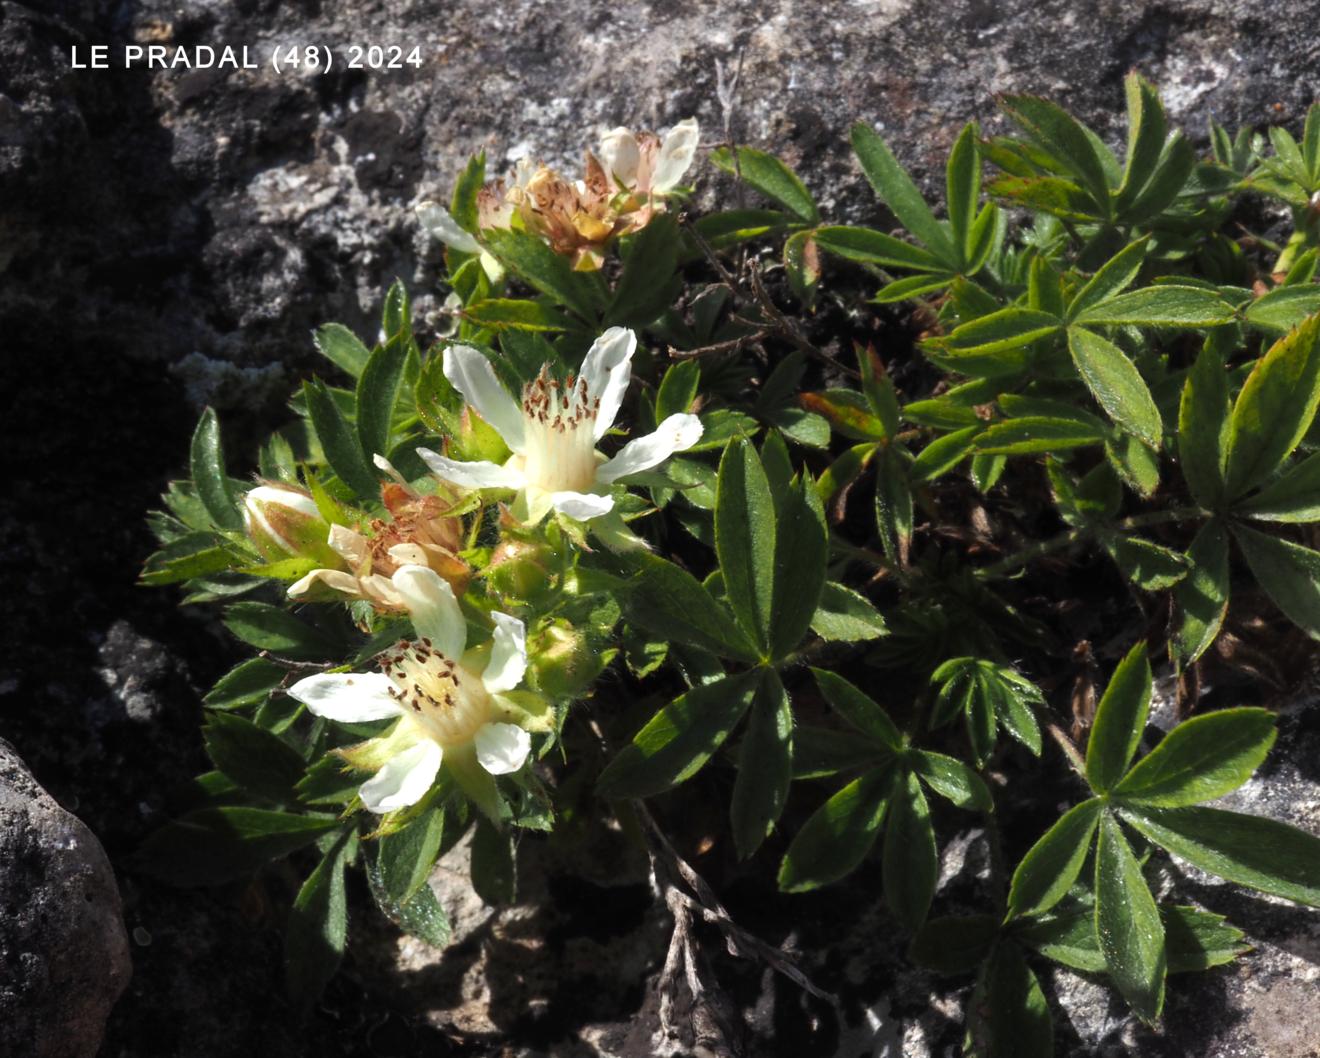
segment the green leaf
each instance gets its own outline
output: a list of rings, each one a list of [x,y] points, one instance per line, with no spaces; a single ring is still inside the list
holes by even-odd
[[[1123,807],[1123,818],[1144,836],[1197,867],[1232,882],[1311,906],[1320,906],[1320,839],[1287,825],[1268,818],[1203,807],[1159,808],[1131,805]]]
[[[857,730],[896,752],[903,748],[903,737],[883,708],[844,678],[828,670],[813,668],[812,672],[823,696],[833,709],[848,723]]]
[[[959,325],[950,333],[943,345],[952,354],[988,354],[1024,346],[1056,332],[1062,327],[1062,321],[1052,314],[1031,309],[1011,306]]]
[[[511,329],[535,333],[565,331],[572,327],[571,319],[540,301],[502,298],[485,298],[474,301],[463,308],[463,316],[474,323],[499,331]]]
[[[1221,522],[1212,519],[1199,530],[1187,553],[1191,568],[1187,576],[1178,584],[1175,596],[1184,617],[1176,639],[1185,663],[1190,665],[1212,644],[1218,634],[1227,610],[1230,586],[1228,535]]]
[[[793,717],[790,700],[779,677],[773,670],[764,669],[754,696],[739,753],[738,770],[731,801],[731,825],[736,850],[741,860],[750,857],[775,827],[787,798],[792,769]]]
[[[1308,283],[1302,285],[1277,287],[1260,297],[1248,303],[1242,316],[1248,325],[1258,330],[1277,335],[1284,335],[1300,324],[1308,317],[1320,311],[1320,286]]]
[[[700,369],[696,359],[686,359],[671,365],[666,371],[657,392],[655,413],[656,421],[660,422],[674,414],[688,413],[697,396],[700,377]]]
[[[479,193],[486,180],[486,159],[484,150],[472,156],[465,165],[456,182],[451,196],[450,213],[459,226],[475,236],[479,231]]]
[[[1144,642],[1139,642],[1117,666],[1097,708],[1087,745],[1086,764],[1087,780],[1095,792],[1104,793],[1111,789],[1125,773],[1144,731],[1151,698],[1152,679]]]
[[[715,528],[717,551],[729,603],[741,627],[760,648],[768,652],[772,637],[776,542],[776,506],[763,468],[755,448],[745,439],[729,445],[720,463],[715,510]]]
[[[1109,203],[1109,182],[1101,156],[1093,139],[1079,123],[1060,107],[1044,99],[1026,95],[1002,96],[1001,104],[1011,118],[1025,129],[1040,146],[1061,161],[1090,193],[1096,205],[1107,212]]]
[[[653,216],[643,229],[635,235],[606,316],[606,323],[640,327],[651,324],[672,304],[673,287],[680,243],[677,221],[671,213],[661,213]]]
[[[269,693],[282,683],[287,673],[287,669],[265,658],[249,658],[226,673],[203,698],[203,705],[213,709],[231,709],[259,703],[265,700]]]
[[[1131,535],[1121,535],[1108,538],[1105,543],[1106,549],[1124,574],[1132,583],[1146,591],[1162,591],[1174,586],[1187,576],[1191,567],[1189,560],[1182,554],[1143,538]]]
[[[783,493],[779,504],[774,544],[774,557],[771,656],[776,659],[784,658],[798,647],[813,621],[822,596],[828,548],[828,531],[818,495],[805,470],[802,476]],[[717,534],[719,512],[717,499]]]
[[[1228,497],[1235,498],[1261,483],[1284,463],[1310,427],[1320,400],[1320,315],[1307,321],[1278,341],[1256,364],[1240,392],[1231,413],[1227,443],[1226,478]]]
[[[981,179],[981,162],[978,149],[979,129],[975,122],[969,122],[963,129],[951,150],[946,168],[946,199],[953,242],[959,250],[963,262],[969,261],[973,253],[972,223],[977,213]]]
[[[587,322],[594,322],[605,305],[603,290],[594,276],[574,271],[570,259],[557,253],[540,238],[527,232],[494,228],[483,233],[486,243],[495,257],[521,279],[575,313]]]
[[[1234,506],[1236,511],[1257,519],[1288,523],[1305,523],[1320,521],[1320,453],[1316,453],[1293,465],[1254,496]]]
[[[891,802],[883,849],[883,881],[885,901],[897,918],[914,932],[924,922],[933,896],[938,873],[938,855],[927,803],[916,775],[909,772],[899,783]]]
[[[650,553],[640,552],[628,556],[628,561],[633,577],[621,600],[628,620],[663,638],[696,646],[720,656],[734,657],[748,662],[760,660],[758,650],[720,603],[690,574],[678,566]]]
[[[873,846],[886,810],[894,775],[892,767],[871,770],[842,788],[811,816],[794,838],[782,862],[778,877],[780,889],[785,892],[800,892],[816,888],[844,877],[859,865]]]
[[[1122,213],[1153,176],[1165,143],[1167,132],[1167,122],[1158,94],[1153,86],[1134,71],[1125,76],[1125,91],[1127,100],[1128,136],[1124,176],[1115,201],[1116,209]]]
[[[471,844],[471,877],[473,888],[481,899],[489,905],[501,906],[513,903],[516,895],[516,867],[511,833],[508,829],[500,830],[483,815],[478,817]]]
[[[970,999],[968,1018],[969,1038],[977,1048],[973,1053],[989,1058],[1053,1058],[1055,1053],[1052,1017],[1038,980],[1027,964],[1019,947],[1012,943],[1002,941],[996,944],[990,957],[983,965]]]
[[[366,871],[370,888],[377,905],[386,916],[407,933],[438,949],[444,949],[449,943],[453,933],[448,917],[429,885],[423,885],[406,902],[398,903],[384,889],[380,877],[380,870],[376,863],[367,862]]]
[[[794,233],[785,242],[782,256],[785,272],[794,295],[807,308],[814,306],[821,275],[821,268],[819,251],[814,239],[814,231],[807,230]]]
[[[994,915],[973,915],[969,916],[948,916],[928,920],[914,938],[909,949],[909,959],[923,968],[944,975],[967,973],[976,969],[989,953],[999,931],[1000,922]]]
[[[697,772],[723,743],[751,704],[761,678],[758,669],[695,687],[660,710],[602,772],[597,784],[599,793],[610,798],[651,796],[683,782]]]
[[[1011,916],[1039,914],[1048,910],[1066,895],[1082,870],[1104,805],[1097,798],[1075,806],[1054,823],[1026,854],[1013,874],[1007,908]]]
[[[715,250],[782,230],[791,219],[782,212],[766,209],[744,209],[718,212],[701,216],[693,226],[698,234]]]
[[[1115,423],[1153,448],[1159,449],[1162,435],[1162,421],[1159,411],[1141,374],[1129,358],[1113,343],[1084,328],[1070,327],[1068,331],[1069,349],[1075,366],[1091,393]]]
[[[1154,1022],[1163,1007],[1166,961],[1163,926],[1154,900],[1142,874],[1140,865],[1116,821],[1106,813],[1101,821],[1096,859],[1095,894],[1095,924],[1097,937],[1111,979],[1132,1008],[1145,1022]]]
[[[402,281],[396,278],[388,289],[382,307],[382,332],[387,343],[397,337],[402,339],[405,344],[412,339],[409,298]]]
[[[1149,236],[1142,236],[1131,243],[1103,265],[1072,299],[1068,306],[1068,320],[1075,319],[1078,315],[1118,294],[1132,284],[1139,273],[1149,246]]]
[[[1275,739],[1275,716],[1267,710],[1258,708],[1233,708],[1193,717],[1178,725],[1112,789],[1115,798],[1163,807],[1180,807],[1214,799],[1235,789],[1247,781],[1266,756]]]
[[[234,493],[226,473],[218,420],[213,409],[207,407],[200,419],[192,437],[190,452],[190,470],[197,495],[215,525],[223,529],[241,529],[243,522]]]
[[[268,860],[280,858],[317,840],[320,836],[343,825],[334,816],[297,814],[239,806],[226,806],[195,811],[165,825],[147,838],[134,857],[137,868],[175,886],[217,885],[252,872]]]
[[[303,391],[311,421],[330,465],[337,475],[362,500],[373,502],[379,500],[379,483],[376,473],[365,455],[358,437],[343,416],[325,384],[318,379],[305,380]]]
[[[1160,284],[1112,297],[1076,315],[1073,322],[1089,326],[1106,325],[1168,326],[1173,327],[1207,327],[1231,322],[1234,316],[1233,308],[1212,291],[1198,287],[1169,284]]]
[[[751,187],[790,211],[803,221],[810,224],[818,223],[820,219],[819,211],[812,197],[797,174],[775,156],[749,147],[736,147],[736,157],[726,146],[712,151],[709,157],[711,162],[726,172],[737,175]]]
[[[1240,526],[1234,526],[1233,533],[1257,582],[1284,615],[1314,638],[1320,638],[1320,552]]]
[[[286,976],[289,994],[297,1008],[307,1011],[337,971],[345,949],[347,934],[347,906],[345,886],[345,868],[350,851],[357,846],[353,830],[345,829],[301,887],[291,910],[285,938]]]
[[[335,644],[320,631],[287,611],[268,604],[250,601],[235,603],[226,609],[223,620],[227,628],[238,638],[251,645],[294,660],[322,660],[335,652]]]
[[[913,499],[901,451],[893,445],[885,447],[878,460],[875,495],[876,519],[882,547],[886,556],[893,565],[906,566],[908,549],[913,527]]]
[[[400,339],[393,339],[374,351],[363,370],[356,389],[357,409],[357,431],[363,452],[369,455],[384,454],[389,450],[390,430],[408,351],[407,341]]]
[[[237,715],[218,713],[210,715],[202,732],[206,751],[216,768],[239,786],[261,797],[280,803],[295,801],[294,787],[303,776],[304,762],[300,754],[274,734]]]
[[[1224,489],[1224,466],[1229,430],[1229,404],[1227,376],[1220,358],[1215,350],[1207,346],[1201,352],[1185,382],[1180,403],[1178,434],[1178,451],[1183,476],[1194,497],[1205,506],[1213,508],[1222,500]]]
[[[990,455],[1015,455],[1057,452],[1100,443],[1105,440],[1105,428],[1088,417],[1069,418],[1036,416],[1023,416],[994,423],[975,438],[975,446],[978,453]]]
[[[317,329],[313,335],[314,343],[319,352],[353,378],[359,378],[370,356],[370,350],[344,325],[337,323],[327,323]]]
[[[873,296],[872,302],[876,304],[893,304],[914,299],[926,294],[944,290],[950,285],[951,277],[945,273],[936,274],[920,273],[901,278],[886,284]]]
[[[810,626],[823,640],[841,642],[858,642],[877,638],[887,633],[885,621],[879,612],[869,600],[853,590],[835,582],[827,581],[824,586],[817,609],[811,619]]]
[[[928,247],[936,257],[956,270],[961,259],[947,230],[933,215],[917,187],[878,134],[866,124],[860,122],[852,126],[850,137],[852,146],[864,173],[876,192],[907,230]]]
[[[941,262],[927,250],[873,229],[853,226],[826,226],[815,229],[815,241],[819,248],[850,260],[895,268],[909,269],[925,273],[941,271]]]
[[[409,902],[424,886],[434,866],[446,833],[446,810],[442,807],[433,807],[425,811],[400,829],[379,838],[376,862],[382,891],[395,905],[403,905]]]
[[[914,770],[933,790],[959,807],[975,811],[990,812],[993,808],[993,799],[989,789],[981,777],[970,767],[957,759],[931,751],[915,750],[909,760]]]
[[[978,425],[958,430],[935,439],[925,446],[909,468],[909,479],[914,483],[933,480],[956,467],[971,450],[982,427]]]
[[[1169,973],[1176,973],[1203,970],[1230,962],[1250,949],[1248,945],[1242,943],[1244,934],[1220,915],[1187,906],[1174,906],[1161,909],[1165,932]]]

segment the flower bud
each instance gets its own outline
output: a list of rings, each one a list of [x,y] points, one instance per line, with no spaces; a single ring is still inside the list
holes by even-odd
[[[243,512],[246,531],[262,555],[272,561],[299,554],[320,553],[330,527],[321,515],[312,497],[303,491],[287,486],[264,484],[254,488],[245,495]]]
[[[500,594],[524,600],[532,598],[548,586],[550,575],[547,560],[550,553],[545,545],[526,541],[506,539],[494,549],[486,571],[487,578],[494,589]]]
[[[584,634],[566,621],[559,620],[546,627],[530,641],[528,651],[538,688],[544,693],[557,698],[577,697],[587,689],[613,657],[615,651],[595,649]]]

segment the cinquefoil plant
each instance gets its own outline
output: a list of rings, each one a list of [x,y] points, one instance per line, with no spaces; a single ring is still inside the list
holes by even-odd
[[[473,886],[488,901],[512,900],[517,835],[552,831],[557,817],[620,818],[672,855],[663,820],[691,804],[750,870],[774,872],[786,893],[832,884],[877,855],[885,902],[907,932],[916,962],[975,977],[967,1052],[995,1056],[1052,1054],[1051,1018],[1032,964],[1041,957],[1108,978],[1143,1020],[1159,1018],[1168,973],[1222,964],[1243,952],[1242,934],[1215,914],[1159,901],[1148,879],[1167,853],[1237,884],[1320,905],[1320,840],[1286,826],[1204,805],[1247,781],[1274,741],[1274,715],[1259,707],[1217,708],[1197,692],[1207,666],[1232,690],[1235,652],[1258,614],[1320,638],[1320,557],[1308,526],[1320,520],[1319,107],[1301,137],[1212,131],[1213,154],[1203,158],[1169,124],[1153,87],[1128,80],[1129,135],[1121,156],[1053,103],[1027,96],[1002,101],[1018,134],[985,141],[970,124],[953,144],[941,217],[870,127],[852,129],[855,158],[878,195],[877,228],[827,224],[803,180],[770,153],[726,143],[709,158],[766,205],[693,216],[681,185],[698,145],[695,121],[659,137],[611,131],[576,184],[536,166],[489,185],[479,156],[462,173],[447,206],[424,202],[419,219],[447,245],[442,336],[423,350],[402,285],[387,292],[380,342],[369,348],[336,323],[314,336],[337,374],[305,382],[290,425],[262,446],[254,480],[230,477],[210,410],[193,437],[190,479],[171,486],[143,582],[186,585],[188,604],[221,604],[227,628],[255,651],[207,694],[205,806],[162,828],[142,849],[143,866],[182,883],[218,882],[288,854],[311,867],[287,931],[291,988],[304,1003],[328,980],[346,941],[345,870],[362,867],[379,906],[404,929],[442,946],[449,928],[426,880],[436,859],[471,830]],[[980,914],[931,919],[939,842],[930,795],[983,818],[994,867]],[[1054,780],[1073,783],[1080,798],[1043,834],[1027,832],[1012,806]],[[1169,673],[1183,720],[1144,755],[1153,659]],[[1283,245],[1238,234],[1260,194],[1290,203],[1294,227]],[[728,921],[685,863],[691,899]],[[596,696],[592,727],[575,723],[579,701]],[[606,667],[629,694],[595,689]]]

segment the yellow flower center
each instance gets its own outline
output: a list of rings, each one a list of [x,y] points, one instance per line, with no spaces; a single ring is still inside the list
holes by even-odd
[[[544,369],[539,377],[524,389],[522,409],[525,421],[523,470],[529,485],[546,493],[563,491],[586,492],[594,483],[598,462],[593,431],[600,400],[590,396],[585,379],[570,376],[562,383],[548,377]]]
[[[428,638],[414,641],[401,641],[393,651],[383,656],[380,663],[382,670],[396,685],[391,694],[406,710],[405,714],[426,736],[442,746],[456,746],[470,742],[477,731],[491,720],[492,703],[481,676],[434,650]]]

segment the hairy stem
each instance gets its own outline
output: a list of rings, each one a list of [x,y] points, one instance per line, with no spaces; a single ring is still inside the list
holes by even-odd
[[[1072,528],[1050,539],[1036,543],[977,571],[982,579],[995,579],[1003,577],[1040,558],[1052,553],[1072,546],[1105,529],[1120,532],[1158,525],[1205,518],[1209,515],[1203,508],[1188,506],[1136,515],[1107,525],[1091,525]]]

